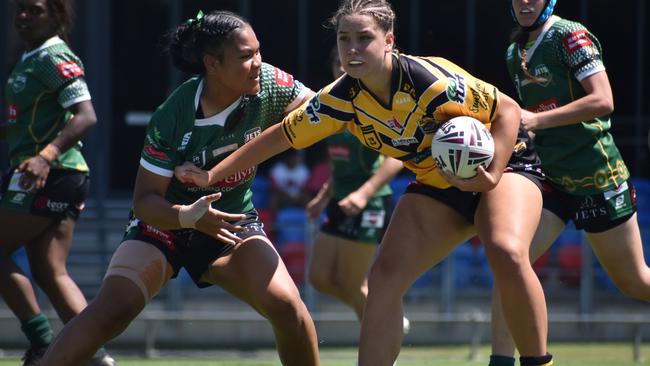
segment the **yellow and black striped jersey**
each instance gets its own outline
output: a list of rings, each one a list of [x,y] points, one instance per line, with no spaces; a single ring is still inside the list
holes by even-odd
[[[382,102],[357,79],[344,75],[318,92],[312,99],[285,117],[282,123],[285,137],[294,148],[304,148],[328,136],[347,129],[366,146],[386,155],[401,159],[407,168],[414,172],[419,182],[441,188],[450,186],[439,175],[430,153],[432,137],[439,124],[455,116],[466,115],[481,120],[489,129],[498,108],[499,101],[497,88],[474,77],[458,66],[445,59],[436,57],[422,57],[393,53],[393,66],[391,82],[391,99],[387,105]]]

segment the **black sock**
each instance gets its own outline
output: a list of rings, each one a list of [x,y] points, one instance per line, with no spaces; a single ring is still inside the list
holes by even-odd
[[[551,354],[547,353],[545,356],[529,357],[520,357],[520,365],[523,366],[551,366],[553,358]]]
[[[490,361],[488,366],[515,366],[515,361],[516,361],[514,357],[503,356],[497,355],[491,355],[490,357]]]

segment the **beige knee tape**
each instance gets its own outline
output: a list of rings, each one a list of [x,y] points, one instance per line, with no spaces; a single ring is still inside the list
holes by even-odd
[[[124,277],[132,281],[142,292],[147,302],[158,293],[158,292],[171,276],[172,272],[171,266],[162,252],[152,245],[144,242],[133,240],[129,240],[122,243],[115,252],[112,258],[104,278],[111,276],[119,276]]]

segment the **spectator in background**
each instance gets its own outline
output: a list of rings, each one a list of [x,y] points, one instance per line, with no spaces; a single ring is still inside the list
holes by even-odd
[[[280,160],[273,165],[269,173],[270,194],[269,205],[269,210],[274,218],[279,210],[285,207],[289,207],[304,208],[310,197],[305,187],[310,175],[308,167],[304,164],[298,151],[292,149],[287,151],[282,155]]]
[[[31,343],[23,358],[24,365],[37,365],[54,336],[49,321],[42,313],[30,281],[11,258],[11,253],[24,244],[34,279],[47,295],[62,322],[66,323],[83,310],[87,304],[83,294],[67,272],[66,263],[71,248],[75,224],[83,208],[89,186],[89,169],[81,152],[81,140],[96,123],[96,116],[86,82],[83,64],[67,43],[68,33],[72,25],[72,2],[65,0],[15,0],[14,26],[27,49],[10,75],[7,84],[5,101],[9,112],[7,125],[2,126],[2,135],[8,143],[10,169],[2,177],[0,208],[0,225],[2,236],[0,243],[0,293],[21,323],[21,329]],[[115,362],[99,343],[89,354],[95,353],[90,365],[115,366]]]

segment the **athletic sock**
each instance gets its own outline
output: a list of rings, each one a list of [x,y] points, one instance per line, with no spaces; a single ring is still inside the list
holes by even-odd
[[[517,360],[513,357],[504,356],[496,355],[491,355],[490,357],[490,361],[488,366],[515,366],[515,362]]]
[[[45,346],[52,342],[53,336],[53,331],[47,318],[41,313],[40,313],[21,323],[21,329],[28,339],[32,346]]]
[[[545,356],[529,357],[520,357],[520,365],[523,366],[552,366],[553,364],[553,359],[552,355],[547,353]]]

